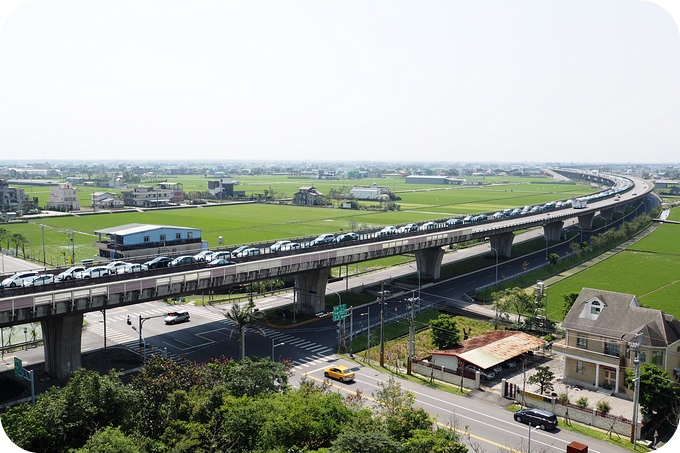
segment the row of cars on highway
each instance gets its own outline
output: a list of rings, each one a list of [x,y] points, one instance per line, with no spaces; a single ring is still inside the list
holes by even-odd
[[[71,280],[81,280],[119,274],[134,274],[151,269],[185,266],[203,262],[210,267],[234,264],[234,259],[251,257],[269,253],[293,252],[316,246],[338,244],[366,239],[379,239],[392,236],[464,226],[480,222],[498,220],[508,217],[534,214],[552,210],[574,207],[584,207],[588,201],[617,196],[631,186],[628,180],[616,181],[616,186],[582,198],[550,202],[540,205],[511,208],[491,213],[454,217],[444,221],[429,221],[421,224],[411,223],[400,226],[386,226],[379,230],[360,234],[355,232],[344,232],[340,234],[324,233],[313,239],[297,242],[290,240],[281,240],[270,245],[261,247],[244,245],[231,250],[212,251],[206,250],[194,255],[184,255],[175,257],[159,256],[143,263],[130,263],[123,261],[113,261],[107,264],[89,267],[81,266],[74,266],[56,275],[32,271],[20,272],[3,280],[0,289],[8,288],[38,286]]]

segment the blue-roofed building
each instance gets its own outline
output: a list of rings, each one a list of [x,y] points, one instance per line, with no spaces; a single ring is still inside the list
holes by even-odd
[[[124,259],[163,255],[195,254],[208,246],[202,240],[200,229],[176,226],[141,224],[133,223],[94,231],[98,238],[94,245],[99,249],[98,256],[107,259]]]

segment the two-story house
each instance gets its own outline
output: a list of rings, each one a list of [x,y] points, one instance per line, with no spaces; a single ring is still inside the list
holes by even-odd
[[[640,364],[651,363],[669,372],[669,376],[677,382],[680,378],[680,322],[673,317],[659,310],[641,307],[635,295],[587,288],[583,288],[563,322],[562,327],[565,331],[565,339],[553,345],[553,351],[563,356],[563,382],[599,388],[632,396],[632,390],[625,387],[626,369],[634,370],[633,361],[638,348]]]

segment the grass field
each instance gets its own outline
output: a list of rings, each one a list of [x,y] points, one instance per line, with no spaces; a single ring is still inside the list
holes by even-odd
[[[544,178],[487,177],[486,182],[509,182],[496,186],[455,186],[406,184],[403,178],[382,180],[381,183],[400,193],[402,210],[397,211],[349,210],[326,208],[313,208],[273,204],[226,205],[169,210],[81,215],[37,219],[24,223],[3,225],[9,232],[22,234],[28,241],[25,247],[26,255],[38,261],[62,265],[68,262],[73,252],[76,261],[93,257],[96,251],[92,244],[98,238],[93,234],[96,230],[132,223],[162,224],[200,228],[204,239],[211,248],[216,248],[221,235],[226,246],[316,235],[321,233],[351,230],[350,225],[355,222],[359,229],[424,221],[469,213],[486,212],[584,194],[593,191],[589,186],[572,184],[555,184]],[[370,181],[327,181],[303,179],[290,179],[279,176],[247,176],[238,178],[240,189],[257,193],[272,189],[279,195],[286,191],[290,197],[301,185],[314,185],[322,191],[346,189],[358,183],[369,185]],[[208,179],[200,176],[187,176],[171,180],[183,184],[185,191],[204,190]],[[27,194],[39,197],[44,205],[50,191],[50,187],[24,186]],[[105,189],[97,188],[86,188],[80,194],[84,206],[88,205],[91,192]],[[75,232],[73,245],[70,240],[71,231]]]

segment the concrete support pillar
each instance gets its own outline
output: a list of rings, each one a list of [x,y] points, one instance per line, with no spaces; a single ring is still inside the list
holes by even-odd
[[[609,209],[604,209],[600,211],[600,214],[605,220],[610,221],[613,219],[613,215],[614,209],[612,208],[607,208]]]
[[[308,271],[295,275],[295,286],[297,289],[297,302],[299,309],[302,313],[313,314],[325,310],[325,295],[327,283],[331,271],[330,267]]]
[[[43,320],[41,324],[43,335],[45,363],[45,370],[47,374],[59,379],[68,378],[75,370],[81,366],[81,338],[83,327],[83,313],[78,313],[65,316]]]
[[[514,235],[511,231],[506,233],[496,234],[490,236],[490,243],[491,247],[497,251],[499,256],[503,258],[511,258],[511,251]]]
[[[578,223],[580,227],[584,230],[588,230],[592,229],[592,222],[594,217],[594,213],[591,213],[579,216],[578,217]]]
[[[555,221],[557,222],[546,223],[543,227],[545,236],[547,237],[548,241],[556,242],[561,240],[561,236],[563,228],[564,222],[562,221]]]
[[[420,273],[422,279],[436,280],[436,279],[440,278],[441,265],[444,254],[444,250],[438,247],[415,251],[416,262],[417,268]]]

